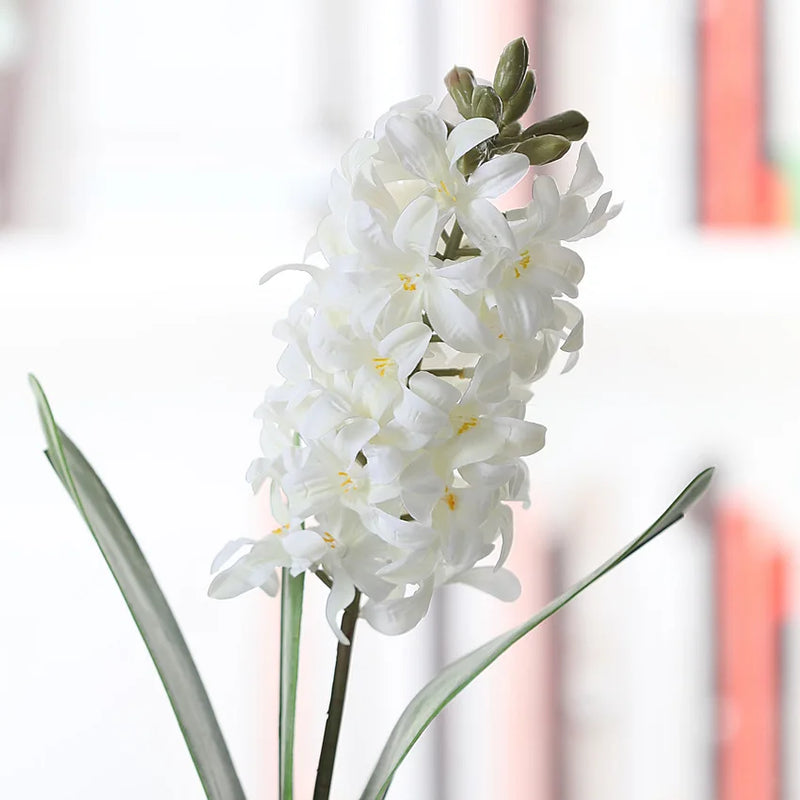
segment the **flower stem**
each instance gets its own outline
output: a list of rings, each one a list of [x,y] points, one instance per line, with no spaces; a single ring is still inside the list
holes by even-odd
[[[443,256],[445,260],[451,260],[456,258],[458,253],[463,235],[462,229],[458,221],[454,220],[453,226],[449,237],[447,241]]]
[[[342,632],[350,641],[350,645],[338,644],[337,653],[327,718],[318,765],[313,800],[329,800],[333,769],[341,724],[356,623],[358,618],[360,601],[360,593],[357,589],[353,600],[344,611],[341,628]]]
[[[440,377],[456,377],[462,379],[466,379],[471,378],[474,373],[474,368],[470,367],[464,367],[460,368],[435,368],[423,370],[432,375]]]

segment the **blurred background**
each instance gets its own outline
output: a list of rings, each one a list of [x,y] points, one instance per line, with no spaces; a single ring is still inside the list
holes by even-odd
[[[798,800],[800,796],[800,663],[797,638],[800,456],[800,382],[798,376],[800,273],[800,6],[793,0],[605,0],[386,0],[294,1],[0,0],[0,479],[4,572],[0,588],[0,785],[8,798],[202,798],[202,791],[148,656],[95,546],[41,453],[43,442],[25,375],[33,370],[47,389],[60,423],[80,445],[116,498],[165,590],[204,677],[249,797],[275,798],[278,602],[256,593],[225,603],[206,598],[209,562],[225,540],[262,531],[265,511],[242,477],[259,444],[254,409],[274,379],[278,351],[270,331],[302,284],[289,276],[259,289],[256,281],[271,265],[299,260],[324,208],[329,175],[343,150],[392,103],[423,92],[442,94],[441,76],[456,62],[490,78],[503,44],[527,35],[539,84],[533,119],[576,107],[590,119],[589,143],[624,212],[601,236],[578,247],[588,266],[580,303],[586,315],[586,346],[576,370],[538,383],[530,417],[548,426],[548,446],[531,460],[534,506],[519,513],[513,563],[525,590],[510,608],[461,587],[446,588],[422,626],[390,640],[360,627],[334,787],[338,800],[356,798],[400,710],[442,664],[533,613],[545,601],[645,528],[702,466],[719,466],[712,493],[700,509],[520,644],[466,690],[420,740],[392,785],[393,800]],[[322,619],[324,592],[309,581],[300,682],[298,797],[311,797],[335,644]]]

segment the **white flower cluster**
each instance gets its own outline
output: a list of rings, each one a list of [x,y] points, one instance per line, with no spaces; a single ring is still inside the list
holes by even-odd
[[[266,274],[265,280],[287,268],[309,273],[309,286],[274,332],[287,344],[278,366],[285,383],[269,390],[257,414],[263,421],[262,456],[252,464],[247,477],[256,491],[267,482],[277,528],[259,541],[240,539],[227,545],[214,562],[210,595],[229,598],[257,586],[274,596],[278,588],[277,567],[318,572],[331,586],[326,612],[333,631],[345,642],[336,622],[337,612],[352,602],[356,588],[367,597],[360,614],[382,633],[397,634],[411,629],[426,613],[435,587],[456,580],[509,601],[519,594],[518,580],[503,566],[512,542],[512,514],[507,501],[528,501],[528,474],[523,458],[544,446],[544,427],[524,419],[530,384],[544,373],[559,349],[569,354],[565,369],[573,364],[582,343],[582,315],[572,303],[585,268],[578,254],[563,244],[597,233],[617,211],[606,192],[591,207],[587,200],[603,182],[587,145],[582,146],[573,180],[564,194],[549,176],[536,176],[529,205],[504,214],[491,202],[517,184],[530,169],[527,156],[512,152],[491,156],[465,177],[456,162],[498,134],[496,123],[482,116],[466,120],[445,104],[436,110],[427,97],[393,107],[369,134],[352,145],[332,179],[329,215],[321,223],[314,243],[328,266],[288,265]],[[247,551],[228,567],[219,571],[243,546]],[[493,563],[476,565],[497,549]]]

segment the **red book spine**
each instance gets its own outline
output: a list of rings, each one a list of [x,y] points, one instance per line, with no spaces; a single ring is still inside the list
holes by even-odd
[[[703,225],[745,227],[780,224],[787,219],[787,196],[776,173],[765,159],[763,38],[764,20],[764,0],[699,0],[700,17],[698,66],[700,71],[698,120],[699,154],[699,217]]]
[[[717,800],[778,800],[779,709],[779,641],[776,611],[784,607],[775,600],[784,593],[776,585],[777,572],[774,551],[762,528],[740,508],[726,508],[719,515],[717,529],[717,631],[718,729],[719,735]]]

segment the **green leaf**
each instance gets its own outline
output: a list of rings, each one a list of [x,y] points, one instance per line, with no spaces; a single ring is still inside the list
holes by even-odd
[[[284,568],[282,572],[281,593],[281,635],[279,737],[279,800],[293,800],[293,767],[294,735],[300,634],[304,585],[304,573],[292,578],[289,569]]]
[[[516,642],[565,605],[589,586],[669,527],[682,518],[687,508],[701,496],[711,480],[713,469],[706,469],[691,482],[654,524],[611,558],[542,609],[527,621],[492,640],[447,666],[414,697],[401,716],[393,729],[360,800],[381,800],[385,795],[393,775],[414,744],[438,713],[475,678]]]
[[[46,455],[82,515],[119,587],[160,676],[204,789],[208,800],[244,800],[244,794],[204,687],[176,621],[137,543],[110,495],[80,451],[56,424],[44,392],[32,374],[29,379],[34,392],[48,447]]]

